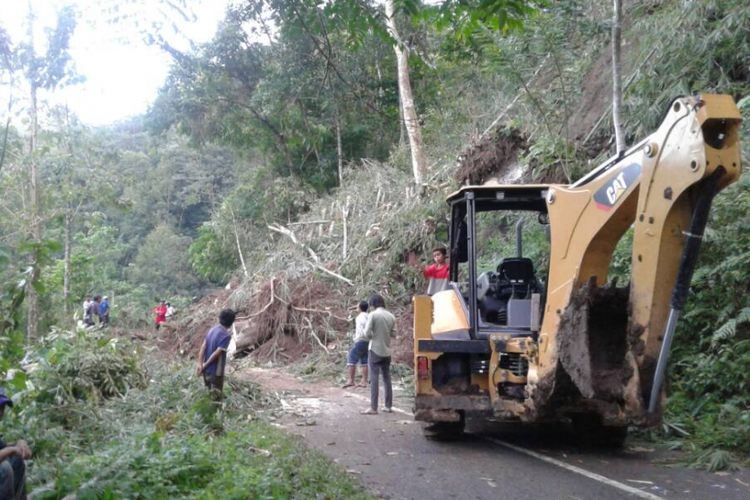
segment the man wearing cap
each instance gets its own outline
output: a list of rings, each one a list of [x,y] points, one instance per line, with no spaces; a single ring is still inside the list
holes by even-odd
[[[25,498],[25,464],[23,461],[31,457],[31,450],[25,441],[19,440],[13,445],[8,445],[0,437],[0,498],[5,499],[20,499]],[[4,391],[0,388],[0,420],[3,417],[6,406],[12,407],[13,403],[6,395]]]
[[[230,343],[231,335],[228,330],[233,324],[235,320],[235,312],[230,309],[225,309],[220,312],[219,323],[209,330],[201,346],[197,359],[197,366],[196,373],[203,376],[205,384],[215,399],[221,399],[223,395],[224,372],[226,361],[226,353]]]

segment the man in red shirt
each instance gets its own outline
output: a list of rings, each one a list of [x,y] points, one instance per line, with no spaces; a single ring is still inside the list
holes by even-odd
[[[432,295],[440,291],[447,289],[449,278],[449,266],[447,260],[447,251],[445,247],[441,246],[435,248],[432,252],[434,263],[427,266],[423,269],[423,274],[426,279],[429,279],[427,294]]]
[[[166,322],[166,318],[167,308],[165,301],[161,301],[159,305],[154,308],[155,318],[155,326],[156,330],[159,330],[161,324]]]

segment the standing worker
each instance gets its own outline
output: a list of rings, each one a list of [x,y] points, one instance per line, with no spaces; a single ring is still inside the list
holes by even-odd
[[[226,361],[226,353],[231,339],[231,335],[228,330],[235,321],[235,312],[230,309],[223,309],[219,315],[219,323],[208,331],[197,356],[197,364],[196,375],[203,375],[204,383],[215,399],[220,400],[223,396],[223,386]]]
[[[84,320],[85,320],[86,313],[87,314],[90,303],[90,299],[87,295],[84,299],[83,304],[83,308]]]
[[[92,316],[91,305],[92,301],[90,296],[87,296],[84,301],[83,304],[84,315],[83,316],[83,322],[86,327],[93,325],[93,320]]]
[[[94,317],[99,317],[100,313],[99,306],[100,306],[99,301],[100,300],[99,296],[95,296],[89,303],[89,315],[88,313],[89,321],[89,326],[94,326],[95,324]]]
[[[348,382],[342,386],[345,388],[355,386],[356,364],[361,365],[362,378],[359,386],[363,387],[367,387],[368,383],[368,356],[369,342],[365,334],[365,328],[367,323],[368,317],[367,311],[369,306],[367,301],[361,301],[358,306],[359,313],[355,320],[355,329],[353,337],[353,343],[347,356]]]
[[[155,320],[155,328],[158,332],[161,324],[165,322],[166,320],[167,307],[165,301],[161,301],[159,305],[154,308]]]
[[[385,394],[385,412],[392,412],[392,387],[390,369],[391,360],[390,339],[394,335],[395,317],[386,309],[383,297],[377,293],[369,298],[369,305],[371,309],[365,329],[365,335],[370,341],[369,346],[368,359],[370,375],[370,407],[360,413],[369,415],[378,414],[379,376],[382,371]]]
[[[169,303],[171,302],[166,302],[166,306],[167,308],[165,318],[168,320],[172,318],[175,312],[175,311],[174,307]]]
[[[96,295],[93,300],[92,306],[92,323],[93,321],[93,316],[95,316],[99,318],[99,324],[101,324],[100,308],[101,300],[102,300],[101,296],[97,295]]]
[[[99,310],[100,324],[102,326],[108,326],[109,322],[109,312],[110,308],[108,298],[108,296],[104,296],[99,306]]]

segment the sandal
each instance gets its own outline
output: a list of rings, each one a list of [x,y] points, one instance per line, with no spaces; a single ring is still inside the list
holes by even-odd
[[[384,407],[382,411],[383,411],[387,413],[392,413],[393,411],[392,407]]]
[[[367,415],[374,415],[378,414],[378,411],[371,408],[368,408],[368,409],[361,411],[360,414]]]
[[[355,386],[355,384],[353,383],[347,383],[343,385],[340,387],[344,389],[351,387]]]

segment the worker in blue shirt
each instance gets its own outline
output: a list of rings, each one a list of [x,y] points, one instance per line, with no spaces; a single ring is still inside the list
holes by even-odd
[[[110,307],[108,299],[108,296],[104,296],[99,306],[99,310],[100,324],[102,326],[107,326],[109,323],[109,313]]]

